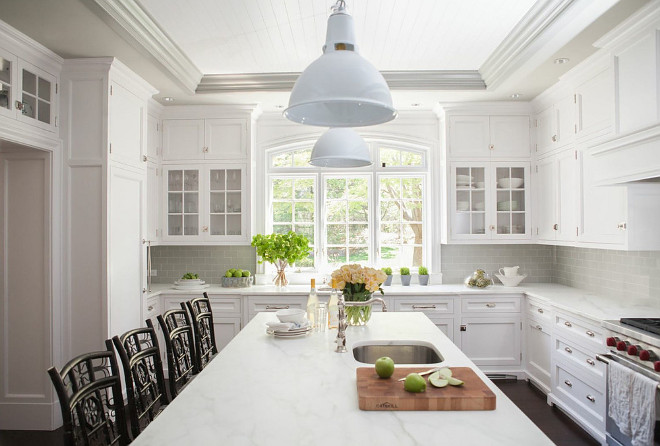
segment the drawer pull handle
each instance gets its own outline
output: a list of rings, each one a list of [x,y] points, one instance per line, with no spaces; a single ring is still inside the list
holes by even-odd
[[[570,354],[572,354],[572,349],[568,347],[565,347],[565,351]]]
[[[272,305],[266,305],[266,310],[274,310],[289,309],[289,305],[282,306]]]
[[[595,403],[595,398],[591,395],[587,395],[586,397],[590,402]]]
[[[415,309],[436,309],[436,306],[434,305],[412,305],[412,308]]]
[[[567,321],[566,322],[565,320],[564,325],[570,328],[571,326],[572,328],[572,326],[571,322]]]
[[[544,310],[542,308],[538,308],[537,311],[542,314],[544,313]]]
[[[569,380],[565,380],[564,382],[567,386],[572,388],[572,384],[573,385]]]
[[[540,325],[536,325],[536,326],[535,328],[542,331],[543,327]]]
[[[152,311],[154,307],[152,306],[148,306],[147,311]]]
[[[595,336],[595,333],[589,330],[587,330],[586,333],[588,336],[593,337]]]
[[[589,365],[594,366],[595,366],[595,361],[590,358],[587,358],[586,361]]]
[[[496,306],[496,304],[494,303],[486,303],[486,307],[491,308],[497,307]]]

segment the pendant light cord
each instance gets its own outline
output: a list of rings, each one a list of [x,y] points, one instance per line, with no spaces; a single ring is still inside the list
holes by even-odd
[[[337,0],[336,4],[335,5],[331,7],[332,12],[335,13],[340,13],[345,11],[346,9],[346,5],[345,0]]]

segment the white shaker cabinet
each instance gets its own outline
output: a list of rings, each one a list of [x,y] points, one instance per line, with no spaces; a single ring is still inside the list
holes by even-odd
[[[575,121],[575,96],[571,95],[563,97],[537,114],[535,118],[536,136],[535,152],[539,155],[564,147],[573,142],[576,130]]]
[[[146,168],[147,157],[146,153],[147,133],[147,116],[146,111],[148,102],[131,91],[130,84],[126,86],[114,81],[110,85],[109,106],[108,104],[109,120],[109,152],[111,161],[117,162],[142,169]]]
[[[215,118],[211,119],[163,119],[163,160],[184,162],[207,160],[244,160],[248,158],[247,120],[239,118]]]
[[[535,201],[534,236],[540,241],[575,241],[578,235],[579,175],[579,162],[576,150],[567,150],[538,161],[534,170],[534,193]]]
[[[554,320],[554,314],[551,306],[541,301],[536,300],[527,296],[524,327],[525,355],[525,370],[528,378],[530,379],[546,393],[550,393],[551,389],[552,328]]]
[[[614,127],[614,82],[611,68],[608,64],[606,68],[580,83],[575,88],[576,110],[576,140],[580,142],[595,137],[600,137],[612,134]]]
[[[524,158],[530,156],[530,143],[529,116],[471,116],[449,116],[448,141],[449,153],[452,158],[475,158],[498,159]]]

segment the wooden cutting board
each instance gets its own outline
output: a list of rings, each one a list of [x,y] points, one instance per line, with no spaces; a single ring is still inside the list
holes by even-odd
[[[392,377],[388,379],[379,378],[373,367],[361,367],[356,370],[359,405],[360,410],[381,411],[404,410],[450,411],[483,410],[494,410],[496,406],[496,396],[477,375],[470,367],[451,367],[453,376],[464,381],[464,386],[447,386],[443,388],[435,388],[427,382],[427,388],[425,392],[419,393],[411,393],[404,390],[403,382],[397,380],[404,377],[413,372],[421,372],[429,369],[417,368],[396,368]]]

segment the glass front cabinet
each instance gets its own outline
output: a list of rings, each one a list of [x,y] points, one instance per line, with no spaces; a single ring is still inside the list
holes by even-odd
[[[6,52],[0,48],[0,114],[40,127],[47,130],[54,131],[57,125],[56,118],[56,106],[57,80],[55,76]]]
[[[227,242],[243,242],[248,240],[248,226],[249,218],[246,212],[248,194],[247,189],[246,166],[242,164],[235,165],[209,165],[163,166],[163,173],[165,196],[163,241],[176,242],[212,241]]]
[[[485,163],[457,162],[451,164],[449,209],[452,240],[491,240],[496,239],[511,240],[530,239],[531,229],[531,215],[529,206],[530,188],[530,163],[489,162]]]

